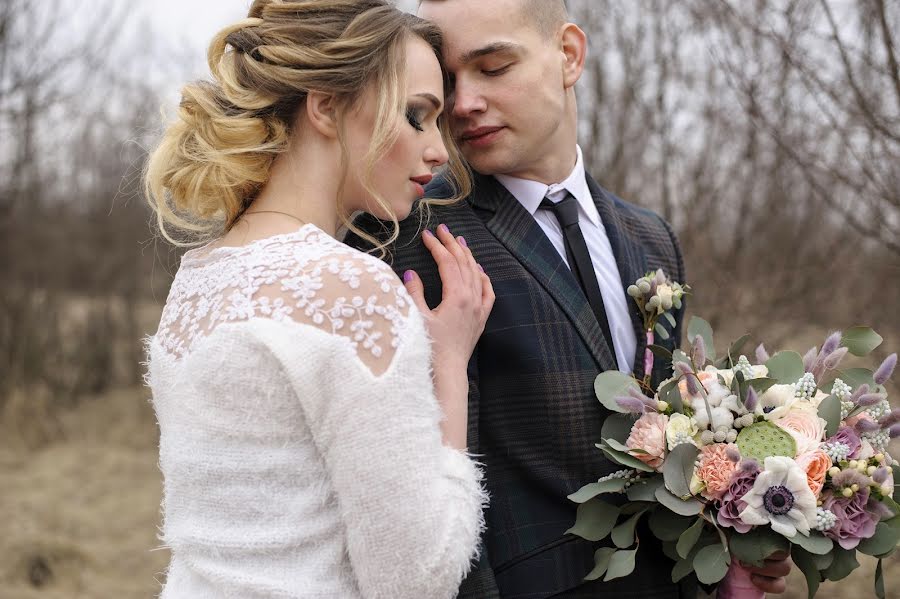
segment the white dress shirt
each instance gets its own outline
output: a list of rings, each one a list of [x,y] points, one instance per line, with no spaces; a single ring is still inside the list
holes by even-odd
[[[587,184],[581,148],[577,146],[577,159],[573,170],[565,180],[548,186],[540,182],[503,175],[495,175],[496,179],[508,190],[535,219],[564,261],[568,266],[562,230],[555,216],[551,211],[538,209],[545,196],[554,202],[562,201],[566,192],[571,193],[579,204],[579,224],[589,251],[601,292],[610,329],[615,356],[620,371],[630,374],[633,370],[637,341],[628,309],[626,294],[609,240]]]

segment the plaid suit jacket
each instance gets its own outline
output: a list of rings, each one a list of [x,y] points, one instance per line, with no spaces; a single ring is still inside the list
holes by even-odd
[[[490,499],[481,559],[460,589],[461,599],[541,599],[545,597],[612,597],[673,598],[685,595],[670,579],[671,563],[645,529],[635,572],[629,577],[604,583],[583,583],[584,575],[592,569],[596,544],[564,533],[575,521],[576,506],[566,498],[579,487],[619,468],[595,448],[607,412],[594,396],[593,381],[599,372],[617,367],[610,340],[605,338],[578,283],[536,221],[494,177],[475,175],[474,192],[464,202],[414,213],[401,224],[400,236],[390,249],[389,261],[398,273],[413,268],[422,279],[429,307],[441,303],[441,281],[434,261],[418,237],[423,228],[447,224],[454,235],[463,235],[474,255],[490,277],[496,294],[495,304],[469,366],[470,391],[468,439],[469,451],[481,457]],[[674,279],[684,281],[684,266],[678,243],[670,227],[654,213],[625,202],[602,188],[588,175],[588,183],[613,250],[624,286],[660,266]],[[635,365],[641,370],[645,343],[637,308],[629,297],[628,302],[638,341]],[[376,236],[384,234],[385,224],[364,214],[354,224]],[[449,187],[441,177],[429,186],[428,197],[449,197]],[[366,250],[363,240],[352,235],[345,242]],[[669,344],[680,338],[681,313]]]

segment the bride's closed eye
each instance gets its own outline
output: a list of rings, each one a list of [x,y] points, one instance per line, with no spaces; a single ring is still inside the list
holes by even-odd
[[[409,124],[415,129],[420,132],[424,131],[424,128],[422,124],[423,117],[421,109],[409,105],[406,110],[406,118]]]

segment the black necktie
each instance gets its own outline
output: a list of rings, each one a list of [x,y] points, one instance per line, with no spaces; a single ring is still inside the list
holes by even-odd
[[[612,350],[613,342],[600,289],[586,243],[578,222],[578,202],[568,191],[564,200],[555,203],[546,198],[542,201],[540,207],[552,211],[561,225],[567,259],[569,266],[579,283]]]

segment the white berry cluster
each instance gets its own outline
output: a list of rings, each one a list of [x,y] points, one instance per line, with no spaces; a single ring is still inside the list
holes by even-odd
[[[751,364],[745,355],[741,355],[737,363],[734,367],[734,372],[741,372],[746,380],[753,379],[753,368]]]
[[[861,435],[861,439],[869,441],[874,450],[880,452],[886,450],[890,441],[890,435],[888,430],[881,430],[869,433],[864,433]]]
[[[841,400],[844,401],[848,400],[852,392],[852,388],[841,379],[837,377],[834,381],[831,393],[836,396]]]
[[[889,402],[885,399],[874,405],[868,408],[867,411],[872,418],[877,421],[888,415],[891,411],[891,406]]]
[[[603,482],[615,479],[625,479],[625,488],[627,488],[640,480],[639,474],[636,470],[630,469],[624,469],[612,473],[603,477],[599,478],[597,482]]]
[[[838,463],[847,460],[851,449],[844,443],[835,441],[836,442],[823,443],[820,447],[824,453],[830,457],[833,463]]]
[[[815,524],[812,528],[818,531],[826,531],[832,528],[836,524],[837,520],[835,514],[828,510],[821,507],[816,507],[816,513]]]
[[[816,395],[817,387],[814,375],[811,373],[805,373],[794,386],[795,390],[795,397],[799,400],[811,400]]]

